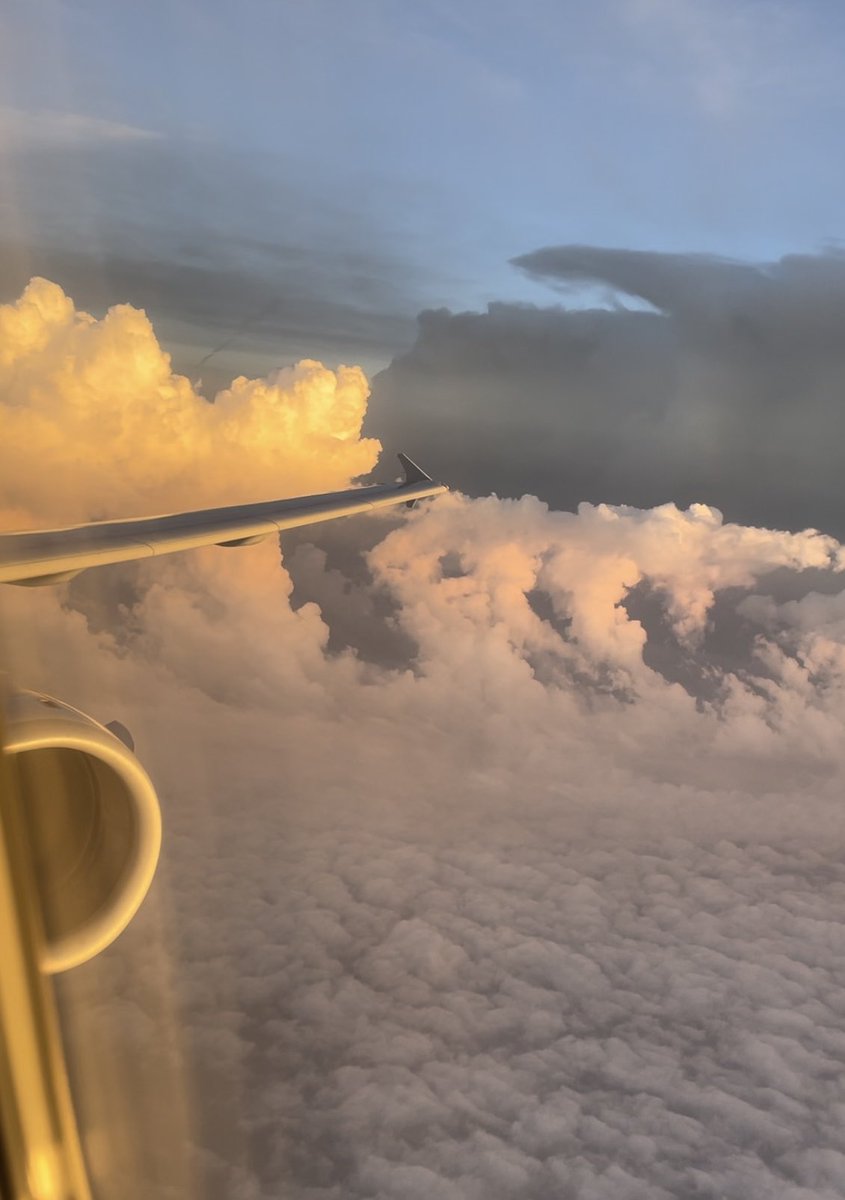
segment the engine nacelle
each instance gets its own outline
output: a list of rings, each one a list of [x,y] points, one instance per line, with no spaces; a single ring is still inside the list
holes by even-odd
[[[114,940],[136,912],[150,886],[158,860],[161,838],[161,814],[153,784],[131,749],[131,738],[116,724],[117,735],[82,712],[49,696],[20,690],[7,695],[6,749],[16,776],[23,809],[44,936],[39,965],[52,974],[87,961]]]

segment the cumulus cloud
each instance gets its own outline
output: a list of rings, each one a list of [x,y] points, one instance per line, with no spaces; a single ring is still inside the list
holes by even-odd
[[[127,1196],[447,1198],[724,1196],[845,1197],[842,1074],[845,1040],[840,994],[845,682],[842,546],[828,535],[736,525],[710,506],[639,508],[590,503],[563,513],[528,495],[515,501],[452,494],[381,524],[335,526],[327,543],[286,542],[281,566],[274,546],[208,551],[89,574],[58,590],[3,590],[7,659],[20,680],[129,725],[163,796],[166,836],[160,878],[139,916],[108,953],[60,983],[87,1148],[100,1187]],[[158,391],[130,370],[138,315],[117,311],[112,349],[134,387],[99,391],[86,430],[110,430],[116,402],[182,417],[202,444],[190,387]],[[335,418],[319,387],[286,398],[278,446],[333,482],[316,449]],[[59,359],[78,385],[98,353],[54,356],[32,348],[27,411],[48,403],[35,381],[37,353],[51,382]],[[217,484],[248,469],[252,409],[245,403]],[[350,474],[371,451],[354,419],[343,462]],[[388,629],[389,652],[382,653],[372,627]],[[154,455],[157,441],[138,436],[139,454]],[[80,323],[101,338],[109,319]],[[34,510],[37,488],[16,502]]]
[[[605,310],[493,304],[483,313],[423,312],[415,346],[375,378],[369,419],[389,448],[404,438],[465,490],[517,496],[531,490],[556,507],[573,508],[581,499],[651,507],[671,500],[684,508],[695,502],[714,504],[735,521],[795,529],[810,525],[843,537],[837,449],[843,433],[839,398],[845,371],[841,318],[845,289],[845,260],[839,252],[788,256],[771,264],[751,264],[703,256],[565,246],[542,249],[514,260],[519,268],[561,290],[586,284],[607,288],[613,299]]]
[[[114,307],[100,320],[78,310],[58,285],[36,277],[16,303],[0,306],[0,410],[6,445],[0,489],[0,503],[28,510],[37,520],[49,515],[63,520],[138,515],[168,507],[191,507],[299,494],[325,483],[327,491],[371,470],[379,452],[378,442],[359,437],[368,394],[368,381],[357,366],[330,370],[309,359],[260,379],[237,378],[209,403],[186,378],[176,374],[145,313],[125,304]]]

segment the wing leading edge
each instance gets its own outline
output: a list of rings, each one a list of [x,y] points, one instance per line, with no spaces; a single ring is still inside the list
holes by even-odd
[[[43,531],[0,534],[0,582],[34,586],[63,582],[89,567],[147,558],[206,545],[239,546],[252,544],[283,530],[403,503],[411,505],[417,500],[447,491],[445,486],[435,482],[405,455],[399,455],[405,478],[400,484],[380,485],[312,496],[217,508],[155,517],[101,522]]]

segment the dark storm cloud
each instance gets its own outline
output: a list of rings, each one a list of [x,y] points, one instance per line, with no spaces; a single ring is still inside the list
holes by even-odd
[[[817,527],[842,535],[841,447],[845,431],[845,255],[788,256],[774,264],[754,265],[707,257],[575,247],[551,247],[514,260],[524,271],[565,291],[585,284],[607,288],[615,298],[615,308],[586,310],[493,304],[483,313],[426,312],[420,315],[416,345],[376,378],[368,419],[389,448],[402,441],[452,483],[474,493],[536,493],[555,506],[573,508],[581,499],[648,506],[668,501],[714,503],[732,519],[788,528]],[[624,307],[625,296],[653,311]]]

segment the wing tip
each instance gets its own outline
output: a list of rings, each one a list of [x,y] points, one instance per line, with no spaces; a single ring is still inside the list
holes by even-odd
[[[404,472],[404,483],[408,484],[428,482],[433,482],[432,477],[422,470],[415,462],[402,452],[398,452],[398,458]]]

